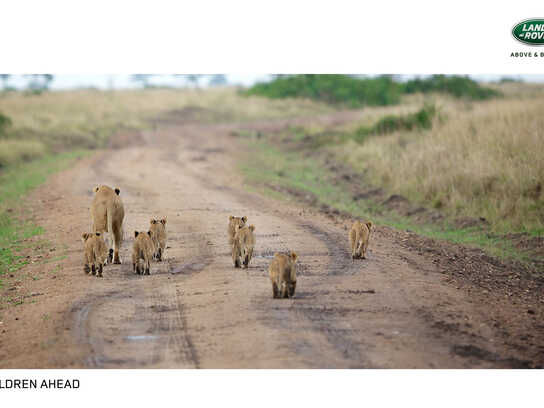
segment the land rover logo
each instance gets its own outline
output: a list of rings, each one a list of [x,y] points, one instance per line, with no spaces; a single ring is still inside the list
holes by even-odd
[[[512,34],[514,38],[523,43],[531,45],[544,45],[544,19],[529,19],[521,22],[514,26],[512,30]]]

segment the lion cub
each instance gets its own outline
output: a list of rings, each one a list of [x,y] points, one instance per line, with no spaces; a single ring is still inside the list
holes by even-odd
[[[276,253],[269,267],[269,273],[272,284],[273,298],[289,298],[294,297],[296,286],[296,266],[297,254],[290,250],[288,254]]]
[[[247,217],[246,216],[240,217],[230,216],[229,219],[228,231],[229,241],[229,245],[233,245],[234,241],[234,237],[236,232],[237,227],[241,228],[244,227],[247,221]]]
[[[98,277],[102,277],[103,267],[107,259],[107,248],[103,236],[97,232],[95,233],[82,233],[82,240],[84,243],[84,270],[86,274],[92,271],[92,275],[97,275]]]
[[[150,261],[152,257],[154,246],[151,237],[151,231],[146,232],[148,233],[135,231],[134,235],[135,237],[133,248],[132,258],[133,266],[133,271],[137,274],[143,274],[150,275]],[[143,261],[143,265],[141,265],[141,261]]]
[[[166,232],[166,218],[164,218],[159,220],[155,219],[151,219],[150,224],[151,237],[154,245],[154,249],[153,258],[160,262],[162,261],[162,257],[164,253],[166,240],[167,237]]]
[[[255,244],[255,233],[254,235],[255,225],[250,225],[249,227],[245,226],[241,228],[237,225],[233,241],[232,256],[235,268],[240,268],[243,263],[244,268],[248,268],[249,263],[252,257],[253,252]]]
[[[369,242],[369,238],[373,223],[369,221],[365,223],[363,223],[357,220],[354,223],[350,231],[349,236],[352,254],[352,259],[361,258],[366,260],[366,254]]]

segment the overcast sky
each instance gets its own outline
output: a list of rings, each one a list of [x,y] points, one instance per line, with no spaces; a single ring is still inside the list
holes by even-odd
[[[134,88],[142,86],[139,83],[132,81],[130,75],[55,75],[53,82],[51,84],[51,89],[69,89],[87,87],[94,87],[102,89],[117,88]],[[230,85],[235,85],[250,86],[256,82],[269,80],[270,76],[266,74],[227,74],[227,79]],[[544,75],[513,75],[471,75],[474,79],[482,81],[495,81],[499,80],[503,77],[511,77],[521,79],[527,82],[544,82]],[[166,75],[157,75],[150,80],[150,84],[161,85],[180,86],[184,85],[184,79]],[[18,75],[13,75],[9,80],[8,84],[17,88],[26,86],[28,79]],[[206,86],[210,76],[200,79],[200,86]],[[404,75],[407,78],[413,76]]]

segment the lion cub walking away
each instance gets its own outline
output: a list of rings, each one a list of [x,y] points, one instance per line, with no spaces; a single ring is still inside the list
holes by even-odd
[[[354,223],[350,231],[349,236],[352,254],[352,259],[361,258],[366,260],[366,254],[369,242],[369,238],[371,230],[373,224],[369,221],[365,223],[363,223],[357,220]]]
[[[247,217],[245,216],[240,217],[230,216],[229,218],[228,233],[229,241],[229,245],[233,245],[234,243],[234,238],[237,228],[241,228],[244,227],[247,221]]]
[[[117,187],[115,190],[105,185],[95,186],[93,190],[95,194],[90,210],[91,214],[93,228],[93,232],[109,233],[109,238],[110,246],[108,258],[108,262],[117,264],[121,263],[119,256],[119,251],[123,236],[123,231],[122,226],[124,215],[124,208],[120,196],[120,191]]]
[[[254,234],[255,226],[251,224],[249,227],[245,226],[241,228],[238,225],[233,240],[232,256],[235,268],[240,268],[243,263],[244,268],[248,268],[249,263],[252,257],[256,239]]]
[[[153,253],[154,246],[151,237],[151,231],[146,232],[148,233],[135,231],[134,235],[135,237],[133,248],[132,258],[133,266],[133,271],[138,274],[150,275],[150,263]],[[143,264],[140,262],[143,261]]]
[[[288,254],[276,253],[269,267],[269,273],[272,284],[273,298],[289,298],[294,297],[295,293],[297,277],[296,276],[296,266],[297,254],[291,250]]]
[[[166,240],[167,237],[166,232],[166,218],[164,218],[159,220],[155,219],[151,219],[150,224],[151,237],[154,245],[154,249],[153,258],[160,262],[162,261],[162,257],[164,253]]]
[[[86,274],[92,271],[92,275],[97,275],[98,277],[102,277],[103,270],[103,266],[106,261],[107,255],[107,247],[101,234],[97,232],[95,233],[82,233],[82,240],[84,243],[84,270]]]

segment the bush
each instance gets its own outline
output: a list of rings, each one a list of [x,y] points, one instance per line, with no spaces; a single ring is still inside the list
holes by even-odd
[[[307,98],[333,104],[343,104],[351,107],[372,106],[381,106],[397,104],[400,100],[401,86],[387,76],[364,79],[355,78],[347,75],[325,75],[309,74],[307,75],[294,75],[277,78],[270,82],[257,84],[246,91],[246,95],[255,95],[273,98]]]
[[[12,123],[11,119],[7,116],[3,114],[0,111],[0,136],[2,136],[6,130]]]
[[[30,161],[42,157],[47,151],[47,150],[44,144],[38,141],[10,140],[0,140],[0,168],[26,161]]]
[[[433,120],[437,114],[437,110],[434,104],[427,104],[421,109],[414,113],[406,115],[388,115],[380,119],[376,124],[371,127],[361,127],[356,130],[354,139],[360,143],[363,142],[366,136],[373,134],[387,134],[392,132],[405,130],[406,131],[429,129],[432,127]]]
[[[500,92],[490,88],[483,87],[477,82],[467,77],[457,76],[434,75],[430,77],[422,79],[418,78],[409,81],[404,84],[404,92],[409,94],[419,92],[425,93],[434,92],[448,93],[457,98],[466,98],[476,100],[483,100],[495,97],[500,96]]]

